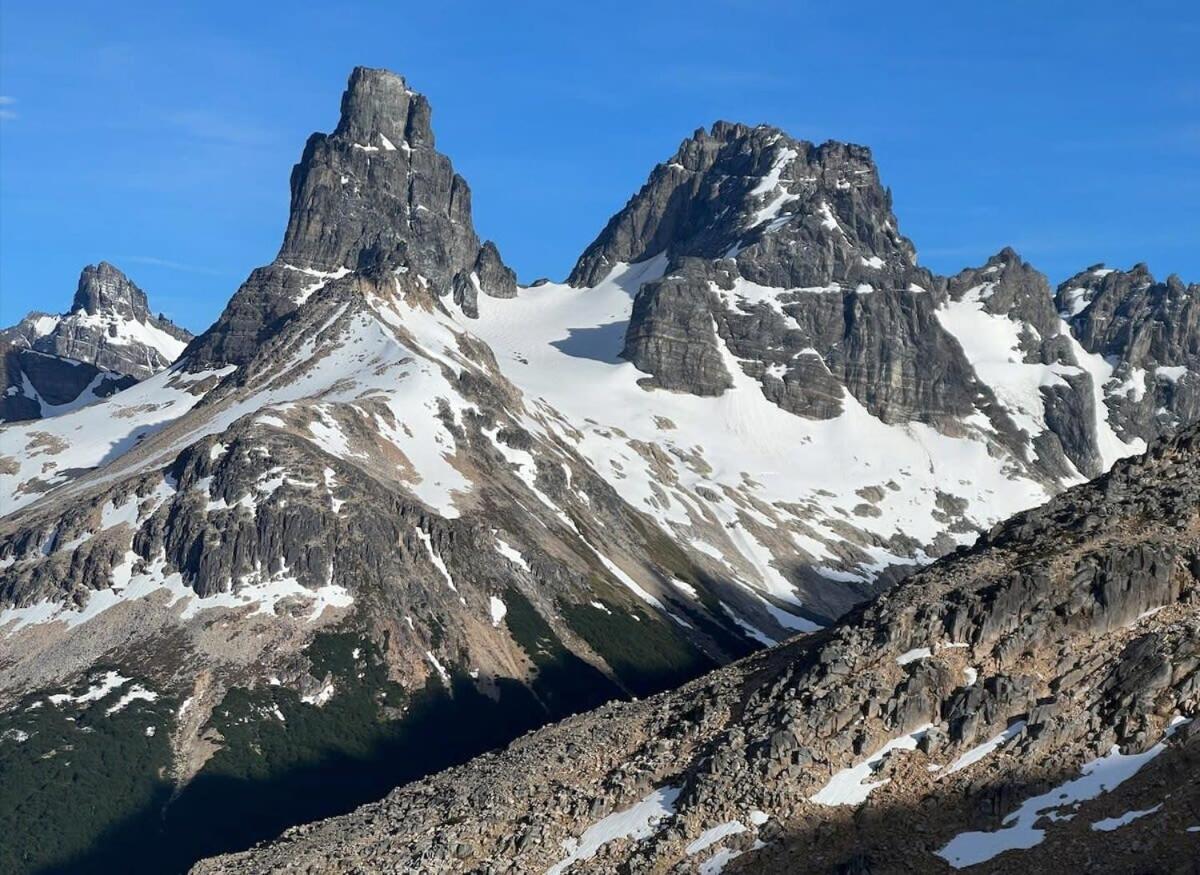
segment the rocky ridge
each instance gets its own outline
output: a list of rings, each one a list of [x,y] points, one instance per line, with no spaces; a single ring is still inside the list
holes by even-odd
[[[5,387],[0,399],[0,421],[35,419],[64,413],[109,396],[169,367],[193,336],[161,315],[151,314],[145,293],[112,264],[101,262],[83,269],[71,308],[61,316],[32,312],[16,325],[0,332],[0,383]]]
[[[925,569],[823,633],[804,637],[725,668],[683,688],[642,702],[611,705],[526,736],[504,751],[405,787],[343,818],[290,830],[271,845],[197,865],[195,873],[324,871],[621,872],[934,872],[966,867],[982,872],[1054,871],[1086,864],[1090,872],[1187,872],[1200,849],[1200,731],[1200,429],[1192,428],[1103,475],[993,529],[976,545]]]

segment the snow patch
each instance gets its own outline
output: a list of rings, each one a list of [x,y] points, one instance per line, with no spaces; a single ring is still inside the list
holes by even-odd
[[[1140,754],[1122,754],[1117,746],[1113,746],[1108,754],[1087,763],[1082,767],[1080,777],[1070,780],[1043,794],[1028,799],[1016,810],[1003,819],[1001,829],[989,832],[962,832],[936,853],[957,870],[987,861],[1008,850],[1032,848],[1043,842],[1045,830],[1034,827],[1043,817],[1053,821],[1070,819],[1078,805],[1115,789],[1167,749],[1165,742],[1179,725],[1191,721],[1176,718],[1166,732],[1162,741]]]
[[[1138,819],[1154,814],[1162,808],[1162,802],[1149,809],[1130,811],[1116,817],[1107,818],[1094,822],[1090,825],[1091,831],[1112,831],[1122,827]]]
[[[1022,732],[1026,724],[1022,721],[1018,721],[996,736],[967,751],[960,756],[945,769],[944,775],[953,774],[978,762],[989,755]]]
[[[495,627],[499,627],[507,612],[507,608],[504,602],[499,598],[492,595],[489,599],[489,605],[492,624]]]
[[[546,875],[560,875],[576,862],[592,859],[604,845],[614,841],[624,839],[639,841],[649,837],[659,822],[674,815],[676,802],[682,787],[664,787],[655,790],[631,807],[611,814],[589,827],[577,838],[563,842],[563,850],[569,854],[547,870]]]
[[[934,724],[924,724],[911,732],[888,742],[863,761],[851,767],[843,769],[833,775],[825,786],[810,797],[810,801],[826,806],[847,805],[858,805],[866,801],[872,791],[884,785],[889,781],[869,782],[865,781],[893,751],[915,751],[918,742]]]
[[[932,657],[932,650],[928,647],[923,647],[909,650],[897,657],[895,661],[898,665],[903,666],[918,660]]]

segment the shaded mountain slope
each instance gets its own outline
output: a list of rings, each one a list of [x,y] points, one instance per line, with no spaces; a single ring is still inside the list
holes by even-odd
[[[642,702],[611,705],[527,736],[506,750],[401,789],[345,818],[295,829],[265,848],[201,864],[196,872],[339,871],[682,871],[771,872],[1046,871],[1190,871],[1200,847],[1200,734],[1194,721],[1200,702],[1200,429],[1193,428],[1105,474],[995,528],[975,547],[939,561],[827,630],[758,654],[680,689]]]

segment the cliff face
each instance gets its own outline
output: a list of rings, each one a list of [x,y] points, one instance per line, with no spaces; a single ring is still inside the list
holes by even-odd
[[[188,354],[191,368],[242,364],[320,284],[356,271],[402,269],[421,276],[433,297],[448,296],[467,313],[475,313],[479,293],[508,298],[516,293],[515,275],[504,265],[494,244],[481,244],[473,228],[470,189],[446,156],[436,150],[428,100],[408,88],[403,78],[386,71],[356,67],[343,94],[340,121],[332,134],[312,134],[291,174],[291,207],[284,239],[275,262],[252,273],[214,325],[199,338]]]
[[[1105,400],[1117,433],[1124,437],[1150,440],[1200,418],[1200,285],[1183,283],[1176,275],[1158,283],[1143,264],[1124,272],[1097,265],[1063,282],[1057,290],[1056,304],[1084,349],[1103,357],[1112,370],[1105,388]]]

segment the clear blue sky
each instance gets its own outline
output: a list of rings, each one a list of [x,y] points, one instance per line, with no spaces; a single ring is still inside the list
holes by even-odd
[[[798,138],[854,140],[872,146],[905,232],[933,270],[952,272],[1011,244],[1056,282],[1095,261],[1123,267],[1145,260],[1156,273],[1200,281],[1200,6],[1193,2],[757,2],[322,2],[0,2],[0,324],[12,323],[29,308],[65,309],[82,265],[105,258],[123,267],[161,309],[195,331],[207,326],[251,268],[274,258],[286,219],[289,173],[309,132],[333,128],[346,75],[357,64],[393,68],[431,98],[438,143],[473,187],[476,222],[526,282],[542,275],[561,277],[610,216],[689,132],[718,118],[780,125]]]

